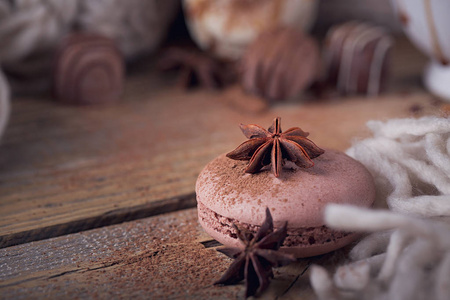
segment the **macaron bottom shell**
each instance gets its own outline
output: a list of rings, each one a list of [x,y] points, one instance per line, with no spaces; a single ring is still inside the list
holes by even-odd
[[[296,245],[284,246],[284,245],[279,249],[283,252],[293,254],[295,257],[300,258],[315,256],[327,253],[341,248],[351,243],[360,237],[360,233],[341,232],[328,229],[330,232],[329,238],[324,241],[317,240],[311,241],[311,235],[307,236],[305,241]],[[218,221],[215,225],[210,222],[212,218],[216,219],[218,214],[206,208],[200,203],[199,204],[198,211],[200,224],[207,233],[213,238],[224,245],[230,247],[242,247],[243,245],[234,235],[233,230],[229,224],[221,223]],[[259,226],[248,224],[254,234]],[[291,239],[295,240],[300,236],[290,236],[288,232],[288,236],[285,241]],[[315,228],[304,228],[308,231],[314,231]],[[321,231],[323,226],[317,227],[317,229]],[[302,227],[298,229],[302,232]]]

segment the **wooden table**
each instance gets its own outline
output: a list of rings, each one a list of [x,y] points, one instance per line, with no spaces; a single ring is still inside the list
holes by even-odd
[[[151,62],[129,74],[123,101],[111,106],[77,107],[61,105],[49,99],[19,98],[13,100],[11,120],[0,145],[0,266],[0,298],[139,298],[244,298],[244,285],[219,287],[211,285],[226,270],[231,260],[214,250],[219,245],[203,232],[196,219],[194,184],[197,176],[204,165],[217,155],[231,150],[244,139],[237,125],[241,122],[269,126],[274,116],[282,116],[283,127],[299,126],[311,133],[311,137],[319,146],[346,150],[353,141],[371,135],[364,126],[367,120],[448,114],[448,107],[424,91],[420,84],[420,72],[427,60],[404,39],[399,39],[393,53],[392,90],[385,95],[370,99],[359,97],[340,99],[303,100],[266,107],[259,99],[242,95],[238,87],[222,92],[196,90],[188,93],[174,88],[174,78],[155,72]],[[276,270],[275,279],[262,297],[273,299],[314,299],[308,280],[308,266],[315,263],[332,268],[344,260],[347,248],[327,255],[301,260],[292,265]]]

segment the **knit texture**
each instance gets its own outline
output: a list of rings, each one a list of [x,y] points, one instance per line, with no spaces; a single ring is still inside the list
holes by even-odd
[[[419,119],[393,119],[386,122],[376,121],[371,121],[366,124],[373,133],[373,137],[356,143],[352,148],[348,149],[347,154],[363,163],[375,178],[378,195],[377,201],[379,205],[387,204],[392,211],[410,215],[427,216],[450,216],[450,118],[424,117]]]
[[[377,188],[377,206],[387,206],[390,210],[370,210],[347,206],[331,205],[326,208],[325,219],[327,225],[335,229],[368,232],[373,232],[358,243],[350,253],[350,264],[339,267],[333,277],[321,266],[313,266],[310,275],[311,283],[319,299],[430,299],[442,300],[450,298],[450,119],[431,117],[426,117],[419,119],[394,119],[386,122],[372,121],[367,124],[373,133],[373,137],[356,143],[347,153],[364,164],[374,176]]]

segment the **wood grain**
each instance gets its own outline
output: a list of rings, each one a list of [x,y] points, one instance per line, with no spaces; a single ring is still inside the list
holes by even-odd
[[[241,123],[256,123],[268,127],[274,117],[281,116],[283,128],[298,126],[311,133],[311,137],[319,146],[343,150],[349,147],[354,139],[369,136],[364,124],[371,119],[385,120],[397,117],[410,117],[440,113],[438,103],[417,85],[425,58],[403,41],[395,50],[394,89],[382,97],[369,99],[358,97],[342,99],[314,100],[304,97],[296,102],[282,103],[265,110],[255,97],[247,97],[235,92],[218,93],[199,90],[186,93],[172,88],[173,78],[157,74],[153,68],[129,76],[124,100],[115,106],[91,106],[77,107],[58,104],[48,99],[13,99],[11,120],[0,145],[0,248],[46,238],[194,206],[193,196],[196,177],[205,164],[217,155],[234,149],[244,138],[237,125]],[[243,97],[239,102],[234,97]]]
[[[181,211],[121,224],[12,247],[0,250],[0,298],[7,299],[41,298],[64,299],[94,298],[103,299],[115,298],[164,299],[170,298],[191,299],[217,299],[244,298],[244,284],[230,286],[214,286],[213,284],[229,266],[231,259],[216,251],[216,247],[205,247],[206,241],[211,241],[198,224],[196,208]],[[268,290],[261,295],[261,299],[314,299],[308,277],[308,267],[313,263],[332,268],[342,261],[347,249],[330,254],[308,259],[300,259],[291,265],[275,270],[275,277]]]

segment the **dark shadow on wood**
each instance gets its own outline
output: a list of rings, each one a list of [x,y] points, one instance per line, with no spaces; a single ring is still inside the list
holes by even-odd
[[[212,248],[221,246],[223,245],[219,242],[215,240],[207,240],[209,241],[205,241],[199,242],[206,248]]]

